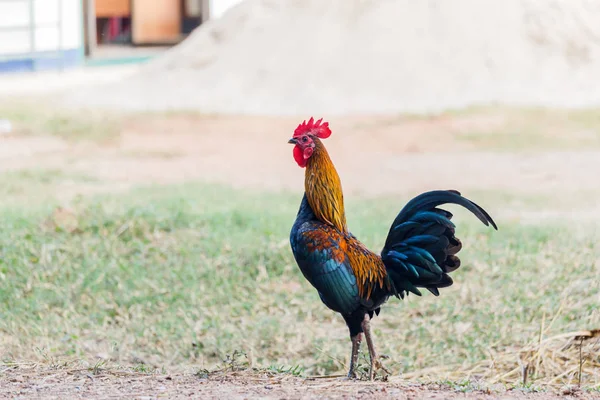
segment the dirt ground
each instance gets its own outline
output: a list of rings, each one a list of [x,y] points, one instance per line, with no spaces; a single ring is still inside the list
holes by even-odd
[[[478,387],[454,388],[446,384],[424,384],[401,381],[379,382],[347,381],[343,378],[301,378],[292,376],[250,372],[238,372],[220,373],[203,376],[195,374],[150,375],[133,373],[103,372],[93,373],[88,370],[35,370],[29,373],[19,370],[0,373],[0,398],[25,399],[64,399],[68,398],[89,399],[107,399],[124,398],[144,400],[167,398],[172,399],[251,399],[255,398],[268,399],[395,399],[401,400],[424,399],[475,399],[479,400],[496,399],[563,399],[568,398],[585,400],[598,398],[598,394],[582,391],[574,387],[559,388],[550,392],[536,392],[529,390]]]
[[[94,185],[71,185],[56,192],[68,196],[89,190],[110,190],[127,188],[136,185],[179,183],[192,180],[224,183],[239,187],[275,190],[302,191],[303,171],[292,160],[292,149],[287,140],[298,122],[297,118],[211,117],[179,115],[138,119],[127,125],[119,138],[104,144],[83,143],[75,144],[56,138],[15,135],[0,137],[0,171],[39,168],[61,169],[71,174],[83,174],[98,180]],[[388,118],[346,118],[331,122],[334,133],[327,141],[327,146],[340,174],[346,195],[380,195],[403,194],[411,195],[434,188],[456,188],[465,193],[476,191],[490,191],[528,196],[550,196],[568,200],[580,191],[593,190],[588,183],[596,181],[600,165],[600,150],[592,148],[588,150],[512,151],[481,151],[471,142],[455,138],[463,133],[475,131],[484,126],[489,130],[503,122],[498,115],[484,117],[475,115],[412,120]],[[585,212],[595,212],[600,210],[589,209]]]
[[[122,190],[141,184],[164,184],[198,180],[261,189],[302,191],[303,171],[293,162],[291,146],[286,143],[298,121],[286,118],[166,116],[128,124],[120,137],[108,143],[72,143],[57,138],[14,135],[0,137],[0,172],[27,169],[53,169],[65,171],[67,179],[57,184],[55,194],[66,201],[78,194]],[[326,144],[338,168],[347,195],[411,194],[432,188],[459,189],[464,193],[480,190],[490,190],[526,196],[543,195],[565,196],[567,200],[580,191],[589,190],[589,183],[597,181],[597,173],[600,169],[600,151],[494,152],[476,151],[470,143],[452,140],[452,135],[503,121],[469,117],[439,118],[429,120],[349,119],[331,123],[335,132]],[[191,374],[156,375],[108,372],[91,373],[87,368],[79,370],[0,367],[0,398],[26,399],[39,398],[82,398],[109,399],[122,397],[140,399],[171,398],[272,398],[277,399],[316,398],[474,399],[511,398],[519,399],[594,398],[592,393],[557,389],[557,393],[533,393],[521,391],[458,390],[444,385],[424,385],[400,381],[382,382],[347,382],[337,379],[308,379],[286,376],[249,373],[212,375],[201,377]],[[507,206],[499,215],[525,218],[533,212]],[[68,176],[79,174],[94,178],[82,182],[69,181]],[[598,206],[591,205],[582,212],[600,214]]]

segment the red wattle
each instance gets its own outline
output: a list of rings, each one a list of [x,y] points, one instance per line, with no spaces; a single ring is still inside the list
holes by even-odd
[[[293,155],[295,160],[299,166],[303,168],[306,167],[307,159],[305,159],[304,154],[300,147],[296,146],[294,146],[293,151]]]

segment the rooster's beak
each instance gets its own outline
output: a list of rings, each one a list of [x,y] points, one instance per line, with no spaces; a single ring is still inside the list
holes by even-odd
[[[298,141],[294,138],[290,138],[292,139],[289,139],[288,143],[291,144],[296,144],[297,142]]]

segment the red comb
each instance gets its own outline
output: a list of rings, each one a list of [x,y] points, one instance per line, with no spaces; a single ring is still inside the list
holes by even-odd
[[[294,137],[297,137],[307,133],[314,135],[322,139],[328,138],[332,134],[328,122],[322,122],[322,118],[316,121],[311,117],[308,122],[306,120],[297,127],[294,132]]]

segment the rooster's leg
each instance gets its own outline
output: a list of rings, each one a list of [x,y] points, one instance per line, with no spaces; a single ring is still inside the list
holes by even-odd
[[[373,338],[371,333],[370,324],[370,316],[367,314],[365,314],[362,324],[362,328],[365,334],[365,338],[367,343],[368,348],[370,357],[370,364],[369,379],[373,381],[375,374],[375,369],[382,369],[389,374],[389,371],[382,365],[380,361],[374,345]]]
[[[359,333],[351,337],[352,345],[352,350],[348,375],[348,379],[355,379],[356,377],[355,369],[358,359],[358,354],[360,347],[362,339],[362,333]]]

